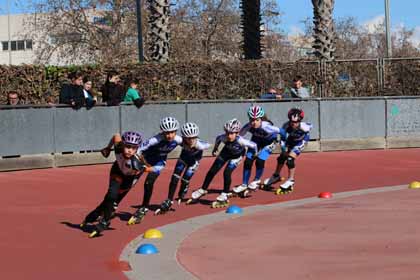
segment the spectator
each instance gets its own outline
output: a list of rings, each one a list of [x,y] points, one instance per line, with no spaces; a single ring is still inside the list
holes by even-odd
[[[85,100],[86,108],[89,109],[93,107],[96,103],[97,102],[96,98],[92,93],[92,80],[88,77],[84,77],[83,80],[83,92]]]
[[[280,100],[283,98],[281,94],[277,92],[278,91],[274,88],[269,88],[269,90],[265,93],[263,93],[260,97],[260,99],[264,99],[271,100],[275,99]]]
[[[290,95],[291,98],[309,98],[310,96],[310,91],[308,88],[304,87],[303,86],[302,80],[302,76],[298,75],[293,79],[293,87],[289,89],[288,88],[285,92]]]
[[[16,91],[11,91],[8,93],[7,100],[7,105],[10,105],[15,106],[20,104],[20,102],[18,94]]]
[[[74,109],[79,109],[85,105],[85,99],[84,97],[82,84],[83,82],[83,78],[81,74],[76,72],[77,73],[70,73],[68,77],[70,78],[71,82],[71,84],[64,84],[60,92],[59,99],[59,103],[62,104],[66,104],[70,105]]]
[[[141,108],[143,105],[145,101],[143,97],[139,95],[139,93],[137,89],[138,87],[138,81],[136,80],[131,80],[129,87],[126,94],[124,98],[124,102],[130,102],[134,103],[137,108]]]
[[[102,98],[103,102],[106,102],[108,106],[116,106],[120,104],[123,100],[125,93],[124,89],[120,82],[120,78],[116,71],[112,71],[108,73],[106,81],[104,85],[101,90],[102,94]]]

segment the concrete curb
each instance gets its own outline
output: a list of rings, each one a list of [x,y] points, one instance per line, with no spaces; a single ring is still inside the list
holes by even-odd
[[[300,206],[306,204],[328,202],[353,196],[383,192],[396,191],[406,189],[407,185],[400,185],[398,186],[392,186],[337,193],[333,193],[333,199],[324,200],[314,197],[284,202],[246,207],[242,215],[231,215],[220,212],[192,218],[182,221],[166,225],[158,228],[164,235],[164,239],[144,239],[142,234],[130,242],[123,250],[120,256],[120,261],[128,262],[132,270],[123,272],[130,280],[141,279],[170,279],[177,280],[198,279],[182,267],[178,262],[176,256],[177,251],[183,240],[195,231],[201,228],[211,224],[252,214],[262,211]],[[154,255],[142,255],[134,253],[138,246],[143,243],[151,243],[156,245],[160,252]]]

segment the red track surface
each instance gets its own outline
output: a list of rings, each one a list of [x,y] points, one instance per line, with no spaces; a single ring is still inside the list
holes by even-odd
[[[109,165],[92,166],[0,173],[0,183],[4,194],[0,198],[3,211],[3,225],[0,234],[2,258],[2,279],[85,279],[89,278],[106,279],[126,279],[120,271],[126,267],[118,262],[119,255],[126,244],[147,229],[191,217],[217,211],[203,205],[182,206],[175,211],[163,216],[148,215],[142,224],[130,227],[126,226],[124,221],[114,218],[112,226],[116,230],[106,231],[102,238],[88,239],[87,234],[72,226],[81,222],[85,215],[101,201],[107,188]],[[243,206],[254,204],[262,204],[314,196],[321,191],[340,192],[363,188],[406,184],[414,180],[420,180],[420,149],[405,149],[403,150],[388,150],[317,153],[303,154],[297,162],[297,181],[296,190],[292,195],[278,197],[270,193],[262,191],[255,193],[253,197],[245,200],[234,198],[235,204]],[[156,183],[152,203],[160,203],[166,195],[174,161],[170,161],[166,169]],[[143,179],[120,206],[119,212],[134,212],[130,205],[138,205],[142,199]],[[198,186],[202,181],[213,159],[204,159],[197,174],[193,179],[192,188]],[[267,164],[266,175],[271,175],[275,162],[275,157],[271,157]],[[222,185],[221,173],[210,187],[220,189]],[[234,174],[233,183],[240,183],[242,166]],[[128,215],[121,215],[123,219]]]
[[[371,280],[420,279],[420,269],[418,262],[420,247],[417,236],[420,229],[418,218],[420,194],[419,190],[404,189],[400,190],[355,196],[337,200],[326,200],[288,208],[265,211],[209,225],[194,232],[187,237],[177,251],[178,261],[199,279],[213,280],[236,279],[281,279],[280,275],[287,275],[288,280],[310,279],[315,280]]]

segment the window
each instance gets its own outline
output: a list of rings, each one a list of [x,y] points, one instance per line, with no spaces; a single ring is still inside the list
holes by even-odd
[[[28,49],[32,49],[32,40],[26,40],[26,47],[27,51]]]
[[[11,41],[11,49],[12,51],[16,51],[17,49],[17,41]]]
[[[25,50],[25,42],[26,41],[21,40],[17,41],[17,50]]]
[[[2,50],[4,51],[8,51],[9,50],[9,46],[8,41],[3,41],[2,44]]]

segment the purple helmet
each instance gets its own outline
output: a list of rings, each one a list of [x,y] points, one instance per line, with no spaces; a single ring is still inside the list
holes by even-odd
[[[132,131],[126,131],[128,132],[124,132],[122,136],[122,142],[125,144],[133,145],[135,146],[139,146],[142,142],[142,136],[140,133]]]

